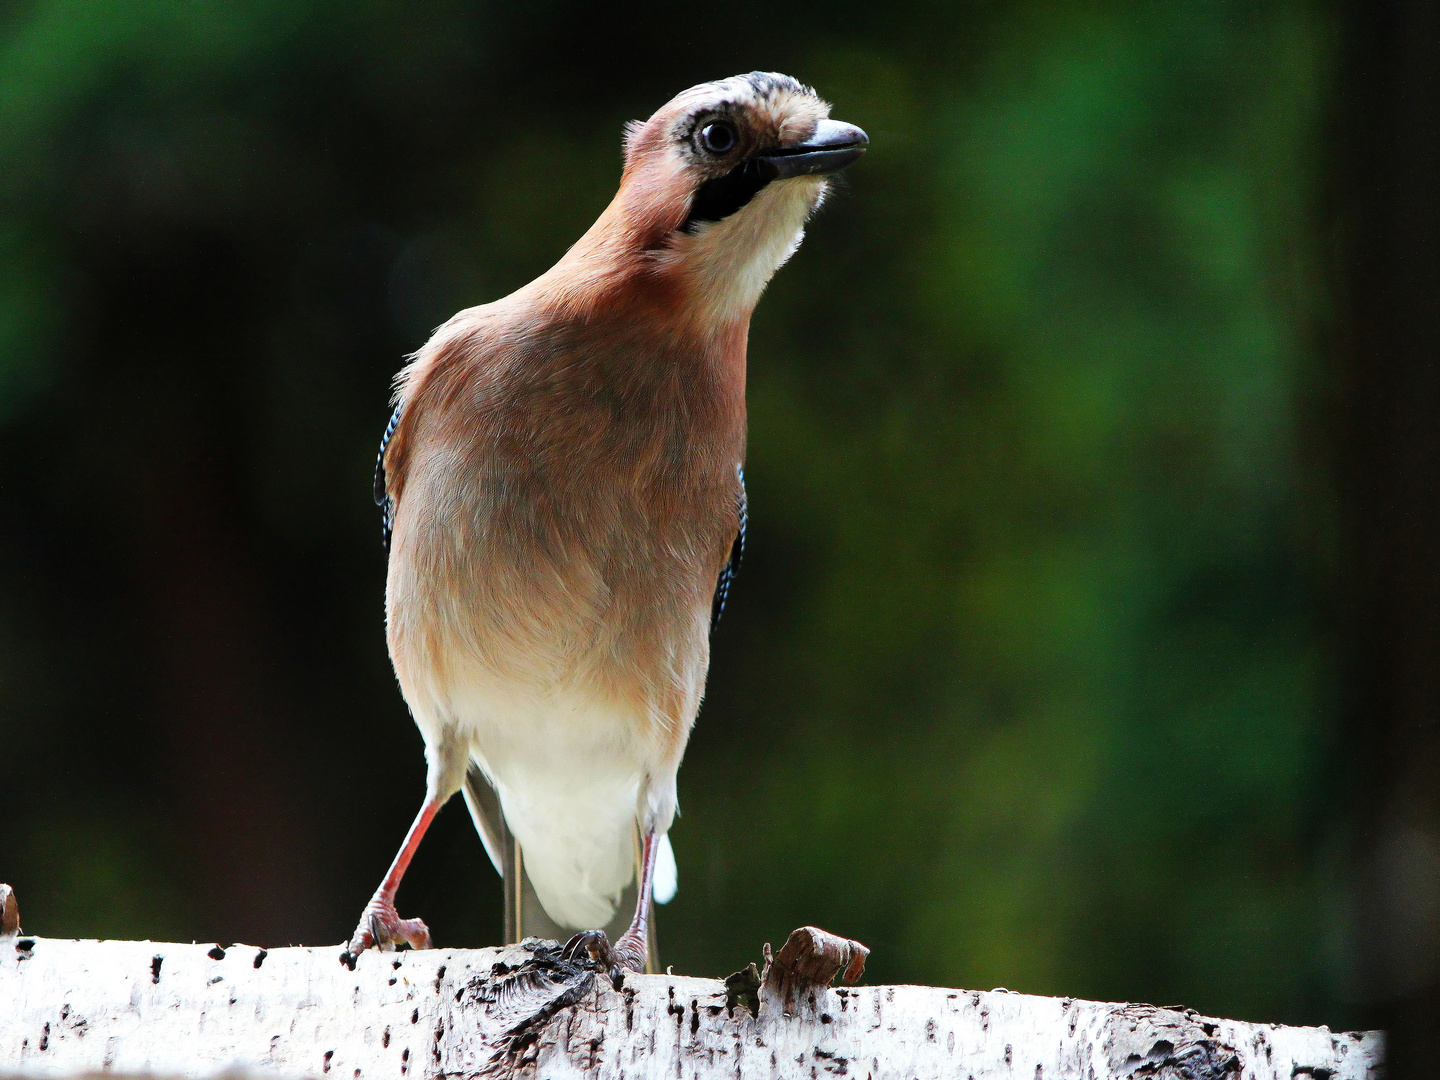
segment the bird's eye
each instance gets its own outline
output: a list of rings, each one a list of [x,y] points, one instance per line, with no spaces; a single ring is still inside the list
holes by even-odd
[[[707,124],[699,133],[699,141],[702,147],[710,153],[718,155],[726,153],[733,148],[737,140],[737,134],[735,128],[730,124],[721,120]]]

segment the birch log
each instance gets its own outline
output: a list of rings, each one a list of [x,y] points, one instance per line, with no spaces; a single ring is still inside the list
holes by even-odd
[[[353,972],[339,962],[340,947],[263,949],[251,946],[12,938],[0,939],[0,1076],[175,1076],[456,1078],[460,1077],[617,1078],[957,1078],[967,1080],[1100,1080],[1113,1077],[1191,1080],[1373,1080],[1380,1075],[1381,1036],[1246,1023],[1154,1007],[915,986],[824,988],[803,993],[788,1016],[780,1000],[761,990],[757,1018],[745,1004],[733,1004],[719,980],[673,976],[631,976],[616,990],[605,974],[559,961],[547,942],[504,948],[363,954]]]

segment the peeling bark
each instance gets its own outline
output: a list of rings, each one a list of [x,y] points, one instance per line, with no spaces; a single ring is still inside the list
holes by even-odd
[[[13,888],[6,884],[0,884],[0,937],[12,936],[18,933],[20,925],[19,918],[18,902]]]
[[[839,937],[818,928],[807,926],[793,931],[777,956],[771,957],[769,943],[765,945],[766,970],[762,978],[764,989],[771,998],[780,1002],[786,1014],[793,1014],[796,999],[814,988],[828,986],[843,969],[843,982],[854,985],[862,977],[870,949],[856,941]]]
[[[1379,1080],[1381,1036],[1243,1023],[1147,1006],[910,986],[858,987],[798,986],[787,1015],[780,980],[755,981],[737,994],[717,979],[630,975],[617,990],[599,970],[561,961],[553,944],[533,941],[507,948],[363,954],[352,972],[338,962],[340,946],[322,949],[55,940],[20,937],[0,941],[0,1076],[218,1076],[447,1078],[790,1077],[957,1078],[964,1080],[1101,1080],[1112,1077],[1176,1080]]]

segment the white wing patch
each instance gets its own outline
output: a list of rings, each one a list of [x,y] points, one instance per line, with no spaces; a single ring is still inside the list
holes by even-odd
[[[652,896],[656,904],[668,904],[675,896],[678,890],[678,867],[669,837],[666,833],[660,837],[654,866]]]

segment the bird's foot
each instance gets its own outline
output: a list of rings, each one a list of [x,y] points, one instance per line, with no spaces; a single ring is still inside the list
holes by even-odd
[[[562,958],[573,961],[579,960],[583,956],[606,969],[617,988],[621,985],[626,972],[644,972],[647,952],[646,942],[643,935],[632,927],[612,945],[603,929],[577,933],[567,942],[562,951]]]
[[[389,951],[402,943],[413,949],[431,949],[431,938],[427,925],[420,919],[401,919],[391,901],[377,894],[367,905],[347,949],[341,954],[341,962],[353,968],[355,959],[368,948],[375,946]]]

